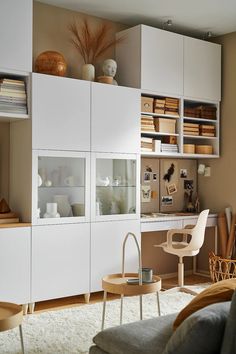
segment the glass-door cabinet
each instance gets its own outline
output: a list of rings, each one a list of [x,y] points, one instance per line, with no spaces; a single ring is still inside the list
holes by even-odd
[[[137,219],[140,215],[139,190],[139,170],[140,160],[139,155],[133,154],[94,153],[92,155],[91,172],[92,179],[91,192],[91,206],[92,220],[95,221],[113,220],[126,219]]]
[[[89,204],[90,197],[89,193],[90,189],[90,168],[89,153],[81,152],[74,152],[37,150],[33,152],[33,166],[32,219],[33,224],[52,224],[67,223],[84,222],[89,221],[89,213],[90,209]]]

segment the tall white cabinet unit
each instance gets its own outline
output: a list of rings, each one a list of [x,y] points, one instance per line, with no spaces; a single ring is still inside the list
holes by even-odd
[[[32,71],[32,0],[1,0],[0,23],[0,34],[1,32],[0,41],[1,54],[0,61],[0,69],[23,71],[27,72]]]
[[[221,46],[217,44],[184,36],[184,96],[208,100],[217,101],[221,101]]]
[[[108,274],[121,272],[121,263],[122,245],[125,235],[129,232],[134,232],[140,243],[140,208],[139,185],[140,148],[139,139],[140,130],[139,123],[140,95],[139,90],[120,86],[119,87],[92,83],[91,128],[91,222],[91,292],[100,291],[102,287],[102,277]],[[138,260],[136,246],[133,244],[128,247],[126,255],[126,263],[127,269],[135,272],[138,268]]]
[[[125,38],[117,45],[116,58],[118,64],[120,84],[140,88],[143,90],[148,90],[165,94],[179,95],[183,95],[183,36],[174,33],[143,25],[139,25],[121,32],[116,36]]]

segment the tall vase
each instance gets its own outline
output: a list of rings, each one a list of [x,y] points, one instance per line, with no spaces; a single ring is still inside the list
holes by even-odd
[[[94,81],[95,79],[95,69],[94,65],[90,64],[84,64],[82,67],[82,79],[85,80],[90,81]]]

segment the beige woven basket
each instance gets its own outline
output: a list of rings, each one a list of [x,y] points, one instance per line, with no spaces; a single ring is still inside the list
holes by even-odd
[[[209,266],[211,278],[213,282],[217,282],[225,279],[236,278],[236,260],[228,259],[221,258],[220,256],[216,256],[212,251],[209,255]]]

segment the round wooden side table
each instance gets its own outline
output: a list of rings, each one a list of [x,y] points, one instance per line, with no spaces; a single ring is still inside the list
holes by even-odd
[[[120,324],[122,324],[123,310],[123,298],[126,294],[126,296],[131,296],[140,295],[140,319],[142,320],[143,316],[142,311],[142,295],[157,292],[157,304],[158,314],[160,317],[160,311],[159,292],[161,289],[161,277],[154,275],[153,278],[153,282],[148,283],[136,284],[127,284],[127,279],[138,279],[138,273],[125,273],[123,277],[121,273],[119,274],[113,274],[105,276],[102,280],[102,287],[104,291],[103,305],[102,324],[102,330],[104,329],[107,294],[107,293],[111,293],[121,295],[120,320]]]
[[[22,306],[16,304],[5,302],[0,302],[0,332],[12,329],[18,326],[19,326],[19,328],[21,343],[22,353],[24,354],[25,353],[24,349],[23,334],[22,327],[23,311]]]

